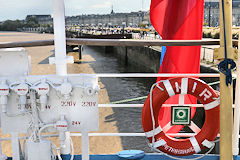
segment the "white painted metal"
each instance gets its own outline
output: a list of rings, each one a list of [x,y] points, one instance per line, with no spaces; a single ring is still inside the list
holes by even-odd
[[[240,88],[240,56],[238,56],[237,67],[237,77],[236,81],[235,98],[236,96],[235,101],[234,117],[233,136],[233,155],[238,155],[239,153],[239,127],[240,105],[240,90],[239,92]],[[237,55],[240,55],[240,50],[239,48],[239,54]]]
[[[66,138],[64,144],[60,146],[60,148],[61,154],[66,155],[70,154],[71,152],[71,147],[69,146],[71,146],[70,142],[71,144],[70,132],[66,132],[65,135]],[[64,145],[66,146],[63,146]]]
[[[27,146],[27,160],[51,160],[51,142],[46,140],[45,141],[37,142],[28,141]]]
[[[30,68],[30,63],[28,55],[24,48],[13,48],[11,49],[0,49],[0,76],[10,76],[14,75],[15,76],[19,76],[28,75],[31,69]],[[12,133],[12,145],[13,159],[19,159],[19,150],[18,133],[16,133],[20,130],[16,129],[11,131],[15,133]],[[5,155],[3,153],[2,155],[1,143],[0,145],[0,156],[1,160],[5,159]],[[1,115],[0,120],[1,118],[1,124],[2,124],[9,121],[6,121],[2,122],[2,110],[0,115]],[[4,133],[4,127],[5,129],[7,124],[6,124],[2,126],[2,133]],[[2,96],[1,99],[2,101],[1,101],[3,104],[4,98],[3,100],[4,96]],[[7,111],[7,105],[5,105],[5,111]],[[23,124],[27,122],[25,121],[23,121]],[[6,100],[8,101],[10,99],[5,99]],[[4,111],[4,106],[1,110],[3,109]]]
[[[59,75],[65,75],[67,74],[66,57],[66,44],[65,25],[65,13],[64,0],[53,0],[53,5],[54,5],[53,9],[53,13],[54,31],[54,40],[55,46],[56,70],[56,74]]]
[[[131,107],[143,107],[143,104],[99,104],[98,107],[100,108],[107,107],[107,108],[111,107],[109,108],[114,107],[121,107],[119,108],[124,107],[128,107],[126,108]]]
[[[89,140],[88,131],[87,130],[85,131],[80,132],[83,134],[81,134],[82,136],[82,160],[89,160]]]
[[[132,133],[88,133],[89,138],[90,137],[94,137],[97,136],[95,137],[108,136],[119,136],[126,137],[139,136],[137,137],[142,136],[146,136],[145,133],[134,133],[130,132]],[[197,134],[195,133],[167,133],[167,135],[174,137],[189,137],[194,136]],[[56,134],[51,134],[47,135],[43,135],[42,137],[57,137],[60,135]],[[81,138],[82,134],[80,133],[71,133],[70,136],[76,137],[80,136]],[[13,139],[10,137],[6,137],[8,138],[0,138],[0,141],[10,141]],[[24,136],[22,137],[17,138],[20,139],[25,139],[29,137]],[[217,137],[220,137],[220,134],[218,134]],[[240,134],[239,137],[240,139]]]
[[[144,137],[146,136],[145,133],[90,133],[87,135],[91,137],[94,136],[100,137],[103,136],[118,136],[129,137],[133,137],[137,136],[140,137]],[[167,135],[177,137],[189,137],[194,136],[197,134],[193,133],[167,133]],[[71,133],[71,136],[82,136],[82,134],[80,133]]]
[[[25,133],[26,133],[28,128],[31,120],[31,116],[25,112],[26,113],[22,113],[21,111],[21,108],[18,101],[19,97],[16,93],[11,91],[9,97],[8,95],[7,113],[5,113],[1,112],[1,125],[2,133],[4,134],[8,134],[12,132]],[[8,80],[8,82],[9,84],[13,82],[12,80],[12,82]]]
[[[117,107],[121,107],[119,108],[126,107],[126,108],[133,107],[143,107],[144,104],[100,104],[97,106],[101,108],[104,107],[115,107],[113,108]],[[190,106],[199,108],[200,107],[204,107],[204,105],[202,104],[183,104],[183,106]],[[162,107],[170,107],[174,105],[175,104],[163,104]]]
[[[113,73],[104,73],[100,74],[96,74],[97,76],[101,78],[101,77],[104,78],[117,77],[121,77],[136,78],[153,77],[220,77],[220,75],[218,74],[162,74],[146,73],[121,73],[117,74]],[[234,78],[237,75],[233,75]]]
[[[20,160],[20,148],[18,147],[20,147],[19,143],[18,134],[17,132],[12,132],[11,134],[12,148],[12,156],[13,160]]]
[[[98,98],[97,89],[98,91],[97,77],[93,75],[82,74],[78,76],[69,76],[63,77],[64,76],[49,75],[45,76],[46,80],[50,83],[56,87],[53,88],[50,84],[48,103],[45,110],[39,112],[39,116],[42,121],[46,124],[53,123],[59,120],[63,114],[69,125],[67,130],[76,132],[81,131],[84,129],[90,131],[97,131],[99,126],[98,117]],[[61,85],[67,77],[68,81],[72,86],[72,90],[69,97],[61,94],[62,85]],[[34,84],[39,81],[44,77],[42,76],[30,76],[26,77],[28,83]],[[85,90],[90,87],[88,86],[92,86],[93,92],[94,94],[89,96]],[[51,128],[46,130],[52,131]],[[55,128],[53,131],[56,131]]]
[[[26,51],[22,48],[13,48],[9,49],[0,49],[0,76],[17,76],[28,75],[30,71],[30,65],[28,55]]]
[[[54,20],[53,18],[54,24],[54,32],[55,54],[56,73],[57,75],[66,76],[67,74],[67,62],[68,60],[66,56],[66,44],[65,25],[65,11],[64,0],[53,0],[53,12]],[[69,133],[66,133],[66,138],[65,143],[66,141],[65,147],[66,145],[65,149],[61,147],[61,153],[66,154],[71,154],[69,153],[71,152],[67,153],[70,149],[70,141]],[[72,60],[73,62],[73,57]]]
[[[39,121],[38,116],[44,124],[48,124],[53,123],[58,121],[63,114],[67,120],[68,126],[68,131],[77,131],[80,132],[84,130],[87,134],[88,131],[97,131],[99,127],[98,98],[98,90],[99,90],[97,77],[93,75],[82,74],[77,76],[59,76],[55,75],[39,76],[10,77],[6,77],[7,81],[7,85],[14,86],[9,84],[16,84],[18,87],[19,82],[23,82],[29,85],[29,88],[34,88],[34,84],[38,84],[44,79],[50,84],[48,101],[45,110],[37,110],[36,107],[40,107],[39,101],[35,99],[35,93],[31,91],[30,94],[31,99],[26,101],[27,102],[26,107],[24,113],[21,109],[21,107],[18,108],[19,101],[18,100],[19,95],[11,90],[7,106],[7,113],[1,113],[2,131],[4,133],[20,132],[18,133],[26,133],[32,120],[35,128],[39,128],[38,125]],[[66,138],[63,145],[61,145],[61,154],[70,154],[71,149],[70,144],[70,133],[68,132],[66,134]],[[13,141],[13,146],[17,147],[16,137],[13,137],[15,141]],[[54,127],[48,129],[48,131],[56,131]],[[17,157],[17,149],[14,148]],[[85,151],[88,151],[88,148],[85,148]],[[37,98],[42,94],[36,96]],[[82,147],[88,147],[87,145]],[[85,157],[89,157],[86,154]],[[31,113],[28,111],[32,111]],[[88,142],[87,138],[86,142]]]

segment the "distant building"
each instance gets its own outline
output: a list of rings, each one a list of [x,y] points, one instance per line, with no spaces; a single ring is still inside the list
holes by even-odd
[[[112,10],[111,14],[100,15],[98,14],[83,15],[77,16],[66,17],[66,25],[70,26],[77,25],[89,25],[96,26],[100,25],[107,26],[122,26],[123,24],[127,26],[138,26],[143,23],[149,25],[150,25],[150,21],[148,12],[144,12],[140,11],[139,12],[123,13],[114,13]]]
[[[67,16],[66,19],[66,24],[67,26],[84,25],[99,26],[97,25],[108,26],[132,26],[137,27],[141,24],[144,24],[150,26],[151,24],[150,19],[149,12],[141,11],[137,12],[125,13],[115,13],[113,10],[113,6],[112,6],[110,14],[105,14],[101,15],[97,14],[82,15],[74,16]],[[205,0],[204,13],[204,21],[206,25],[214,26],[218,26],[219,24],[219,0]],[[233,0],[233,25],[239,26],[240,24],[240,0]],[[53,24],[53,20],[51,16],[52,15],[28,15],[26,19],[29,18],[36,18],[38,22],[38,24],[47,24],[51,25]]]
[[[205,0],[204,20],[208,26],[218,26],[219,24],[219,0]],[[232,0],[232,5],[233,21],[232,19],[233,25],[238,26],[240,25],[240,0]]]
[[[53,17],[52,19],[51,15],[27,15],[26,20],[28,19],[35,18],[38,23],[38,24],[43,25],[53,25]]]
[[[79,22],[80,16],[68,16],[65,18],[65,22],[67,26],[72,26],[79,25]]]

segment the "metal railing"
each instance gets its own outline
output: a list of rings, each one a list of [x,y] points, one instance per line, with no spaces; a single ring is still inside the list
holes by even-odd
[[[175,40],[167,40],[169,41],[163,40],[117,40],[119,39],[111,40],[88,39],[67,39],[67,45],[80,45],[103,46],[188,46],[211,45],[219,45],[219,40],[187,40],[183,41]],[[111,78],[115,77],[135,78],[143,77],[141,78],[154,77],[219,77],[219,74],[166,74],[144,73],[137,73],[109,74],[102,73],[100,74],[95,74],[100,78]],[[15,42],[0,43],[0,48],[25,47],[29,47],[42,46],[53,45],[53,40],[44,40],[42,41]],[[145,133],[89,133],[87,136],[145,136]],[[99,107],[118,107],[122,108],[127,107],[142,107],[144,104],[99,104]],[[169,134],[170,136],[185,137],[190,137],[196,135],[193,133],[177,133],[175,134]],[[71,133],[71,136],[82,136],[82,133]],[[11,138],[1,138],[0,141],[7,140],[11,140]],[[202,107],[202,105],[200,104],[195,105],[195,107]],[[55,137],[59,135],[47,135]],[[169,107],[167,104],[165,107]],[[24,137],[20,137],[21,140]],[[86,139],[86,135],[84,136]]]

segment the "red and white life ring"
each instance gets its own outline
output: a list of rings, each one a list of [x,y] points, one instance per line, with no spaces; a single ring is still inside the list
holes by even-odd
[[[167,80],[161,82],[153,89],[152,94],[152,112],[154,117],[155,123],[155,128],[153,125],[151,113],[150,100],[150,94],[144,104],[142,115],[142,126],[145,133],[150,143],[154,145],[153,147],[158,149],[168,154],[178,156],[182,156],[191,155],[199,152],[206,147],[211,148],[212,145],[211,141],[214,141],[216,137],[219,132],[219,103],[220,105],[219,97],[215,90],[201,80],[193,78],[175,78]],[[194,96],[204,105],[205,113],[205,121],[203,126],[200,132],[196,135],[187,139],[176,139],[169,136],[164,133],[162,129],[158,123],[158,117],[159,111],[163,103],[169,98],[177,94],[189,94]],[[155,140],[153,144],[152,139],[153,135]]]

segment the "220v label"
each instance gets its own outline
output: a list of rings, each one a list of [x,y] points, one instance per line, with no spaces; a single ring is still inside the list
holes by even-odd
[[[76,107],[77,106],[77,102],[75,101],[61,101],[61,107]],[[81,101],[81,106],[84,107],[96,107],[97,106],[97,102],[95,102],[83,101],[82,103]]]
[[[97,106],[97,103],[95,102],[82,102],[82,106],[85,107],[93,107]]]

